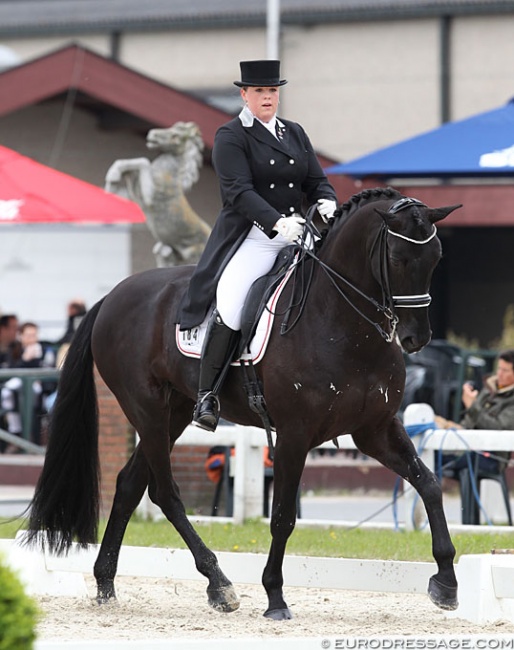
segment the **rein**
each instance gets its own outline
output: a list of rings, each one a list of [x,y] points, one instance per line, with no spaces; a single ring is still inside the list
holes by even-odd
[[[433,230],[429,237],[423,240],[412,239],[391,230],[384,222],[381,227],[373,244],[370,253],[371,258],[378,241],[380,260],[380,282],[382,293],[382,298],[381,302],[366,294],[351,282],[333,269],[319,258],[314,251],[304,248],[300,248],[302,255],[298,263],[308,256],[319,265],[338,293],[362,318],[376,329],[386,342],[390,343],[394,340],[399,319],[395,312],[396,308],[415,308],[428,307],[431,302],[431,294],[393,295],[390,287],[388,267],[388,235],[395,236],[417,245],[423,245],[428,243],[436,236],[437,230],[433,224]],[[389,321],[390,325],[389,331],[363,313],[351,300],[339,285],[338,281],[343,283],[369,303]],[[291,330],[298,321],[303,311],[312,280],[312,269],[299,303],[293,304],[293,299],[286,311],[286,317],[281,327],[281,335]],[[420,205],[426,207],[422,202],[410,197],[405,197],[394,203],[387,212],[394,214],[412,205]],[[316,206],[311,206],[306,216],[306,231],[312,237],[319,236],[319,231],[312,223],[312,219]],[[300,309],[292,325],[287,326],[287,319],[292,308],[298,305]]]

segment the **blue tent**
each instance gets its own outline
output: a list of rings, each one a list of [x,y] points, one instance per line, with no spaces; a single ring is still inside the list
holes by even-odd
[[[343,174],[358,178],[369,176],[381,178],[422,177],[494,177],[514,174],[514,98],[504,106],[463,120],[447,123],[438,128],[345,163],[337,164],[324,170],[329,174]]]

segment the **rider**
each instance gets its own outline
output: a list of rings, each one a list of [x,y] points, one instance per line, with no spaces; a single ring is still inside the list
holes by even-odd
[[[238,338],[244,301],[253,282],[270,270],[280,249],[298,239],[303,234],[305,219],[300,215],[304,197],[309,204],[318,203],[318,211],[325,222],[333,218],[338,198],[323,172],[307,135],[300,124],[276,117],[280,87],[288,82],[280,77],[280,62],[276,60],[240,61],[241,80],[233,83],[239,87],[244,106],[240,114],[217,130],[212,155],[213,165],[219,180],[222,200],[222,208],[193,276],[179,311],[180,330],[190,329],[202,323],[215,301],[216,307],[211,317],[202,351],[198,397],[192,422],[209,431],[215,431],[219,418],[219,403],[215,386]]]

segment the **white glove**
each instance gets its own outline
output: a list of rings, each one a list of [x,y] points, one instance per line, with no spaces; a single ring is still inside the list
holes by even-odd
[[[293,243],[302,235],[304,229],[305,219],[299,215],[294,214],[289,217],[283,217],[278,220],[273,229],[290,242]]]
[[[317,209],[324,223],[328,223],[332,219],[334,218],[334,213],[337,208],[337,204],[334,200],[328,199],[318,199],[318,205]]]

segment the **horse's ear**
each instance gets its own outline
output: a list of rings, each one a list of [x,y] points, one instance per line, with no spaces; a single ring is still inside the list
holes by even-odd
[[[447,217],[450,213],[459,208],[462,207],[462,204],[455,205],[438,208],[434,208],[429,210],[428,215],[427,215],[431,223],[435,223]]]
[[[375,212],[380,215],[384,222],[389,226],[394,225],[396,221],[396,223],[400,224],[400,220],[396,214],[388,212],[389,211],[378,209],[380,208],[375,208]]]
[[[462,207],[462,204],[458,204],[439,208],[429,208],[427,212],[427,216],[431,223],[435,223],[447,217],[450,213],[459,208]],[[375,208],[375,212],[379,214],[386,224],[391,225],[396,221],[398,221],[398,214],[392,214],[387,211]]]

